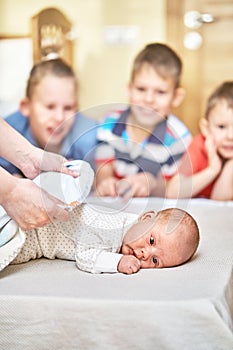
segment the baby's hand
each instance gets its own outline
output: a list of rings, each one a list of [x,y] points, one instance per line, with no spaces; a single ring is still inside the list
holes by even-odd
[[[124,273],[127,274],[132,274],[138,272],[140,268],[140,260],[138,260],[135,256],[131,255],[123,255],[118,264],[118,272]]]

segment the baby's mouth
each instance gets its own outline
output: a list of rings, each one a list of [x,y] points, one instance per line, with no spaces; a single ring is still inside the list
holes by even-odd
[[[130,247],[128,245],[128,253],[126,254],[131,255],[135,256],[135,254],[134,250]]]

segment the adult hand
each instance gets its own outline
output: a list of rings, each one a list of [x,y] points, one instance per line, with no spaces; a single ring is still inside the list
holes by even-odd
[[[11,189],[4,196],[2,204],[7,213],[11,218],[17,222],[20,227],[24,230],[29,230],[34,228],[43,226],[50,222],[54,220],[58,220],[65,221],[69,220],[69,214],[66,210],[59,206],[59,204],[65,204],[60,201],[44,191],[30,180],[26,179],[20,179],[12,176],[14,184],[11,184]]]
[[[0,131],[1,135],[6,135],[2,139],[0,145],[0,155],[7,160],[12,163],[18,168],[22,171],[25,176],[31,179],[35,178],[42,171],[57,171],[69,174],[75,177],[79,176],[72,171],[64,166],[65,158],[57,154],[46,152],[39,148],[33,145],[13,128],[4,120],[0,117]]]
[[[135,257],[136,256],[130,255],[123,255],[118,264],[118,272],[124,273],[127,274],[132,274],[138,272],[140,268],[141,264],[140,265],[140,260]]]
[[[33,147],[30,153],[28,153],[26,157],[24,162],[21,162],[21,169],[24,174],[27,178],[34,179],[42,171],[55,171],[67,174],[76,177],[80,175],[68,168],[64,165],[67,160],[62,156],[58,154],[53,153],[44,151],[39,148]]]

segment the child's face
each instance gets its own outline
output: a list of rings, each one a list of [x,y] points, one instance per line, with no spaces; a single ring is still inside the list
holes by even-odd
[[[40,146],[44,148],[48,143],[53,147],[60,146],[64,138],[69,132],[72,126],[77,106],[76,86],[73,79],[68,77],[58,77],[50,75],[43,78],[39,84],[34,89],[32,98],[27,101],[27,115],[30,119],[30,124],[33,135]]]
[[[215,106],[210,112],[208,118],[208,127],[211,134],[218,153],[222,158],[227,159],[233,159],[233,110],[228,107],[226,102],[222,101]]]
[[[151,65],[145,63],[141,68],[136,74],[133,81],[129,87],[129,101],[132,106],[132,112],[138,123],[146,127],[154,127],[161,121],[168,116],[171,111],[171,109],[175,103],[177,97],[177,93],[178,89],[175,88],[175,82],[173,78],[164,79],[160,76],[159,76]]]
[[[129,255],[133,255],[139,259],[141,263],[141,268],[158,268],[176,266],[186,261],[190,253],[187,249],[186,246],[179,237],[179,230],[175,230],[171,233],[166,233],[166,227],[162,222],[153,220],[147,220],[139,222],[132,226],[126,234],[124,238],[121,250],[122,254]]]

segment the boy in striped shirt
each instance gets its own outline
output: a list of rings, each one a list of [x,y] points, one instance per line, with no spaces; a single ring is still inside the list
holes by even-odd
[[[171,109],[180,105],[184,96],[184,91],[180,84],[180,79],[182,68],[182,62],[176,53],[168,45],[157,43],[153,43],[146,46],[135,58],[128,89],[129,95],[129,104],[125,110],[116,110],[108,115],[100,126],[97,133],[98,143],[96,155],[96,183],[95,194],[100,196],[144,197],[149,196],[163,196],[165,192],[166,179],[171,177],[176,171],[177,163],[187,148],[192,137],[186,126],[171,113]]]

